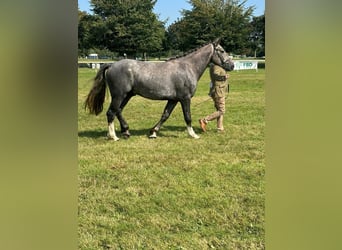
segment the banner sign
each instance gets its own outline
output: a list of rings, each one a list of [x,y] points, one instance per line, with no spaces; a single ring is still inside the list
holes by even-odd
[[[253,69],[257,70],[258,68],[258,61],[234,61],[234,70],[244,70]]]

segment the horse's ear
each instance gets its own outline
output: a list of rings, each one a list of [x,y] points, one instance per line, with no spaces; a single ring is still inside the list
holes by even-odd
[[[215,46],[219,45],[219,44],[221,40],[221,38],[216,38],[213,42],[213,43]]]

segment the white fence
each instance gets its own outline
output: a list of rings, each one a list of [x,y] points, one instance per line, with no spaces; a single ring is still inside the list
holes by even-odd
[[[100,69],[101,64],[99,63],[91,63],[92,70],[93,69]]]

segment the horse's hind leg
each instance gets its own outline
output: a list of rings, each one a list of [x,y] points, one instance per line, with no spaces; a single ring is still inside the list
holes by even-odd
[[[124,108],[133,95],[134,94],[129,93],[126,97],[122,102],[120,106],[120,108],[116,115],[120,123],[121,131],[122,134],[126,139],[130,137],[129,128],[128,124],[127,123],[123,117],[122,114],[122,112]]]
[[[110,105],[106,114],[107,115],[108,129],[108,133],[107,135],[108,139],[112,139],[115,141],[119,140],[120,139],[116,136],[114,124],[114,119],[116,115],[116,114],[119,110],[119,105],[120,103],[116,100],[112,99],[112,101]]]
[[[192,120],[191,119],[190,104],[191,100],[190,99],[186,99],[182,101],[181,102],[182,109],[183,111],[184,119],[187,125],[187,129],[190,136],[196,139],[198,139],[200,138],[194,131],[191,124]]]
[[[169,100],[166,105],[164,109],[164,111],[159,122],[150,130],[150,134],[149,138],[156,138],[157,136],[156,134],[159,130],[162,125],[168,118],[172,112],[178,102],[179,101]]]

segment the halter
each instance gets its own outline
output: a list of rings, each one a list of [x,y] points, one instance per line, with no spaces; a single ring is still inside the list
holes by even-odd
[[[214,50],[220,59],[222,65],[228,61],[225,61],[222,55],[220,54],[222,53],[217,53],[218,51],[217,46],[218,48],[218,44],[216,47],[214,44]]]
[[[224,60],[223,55],[222,57],[221,53],[217,53],[218,49],[217,50],[218,44],[216,47],[213,43],[214,49],[214,50],[218,56],[221,62],[221,66],[225,69],[228,70],[229,68],[229,63],[226,63],[230,60],[229,59],[228,57],[227,60]]]

